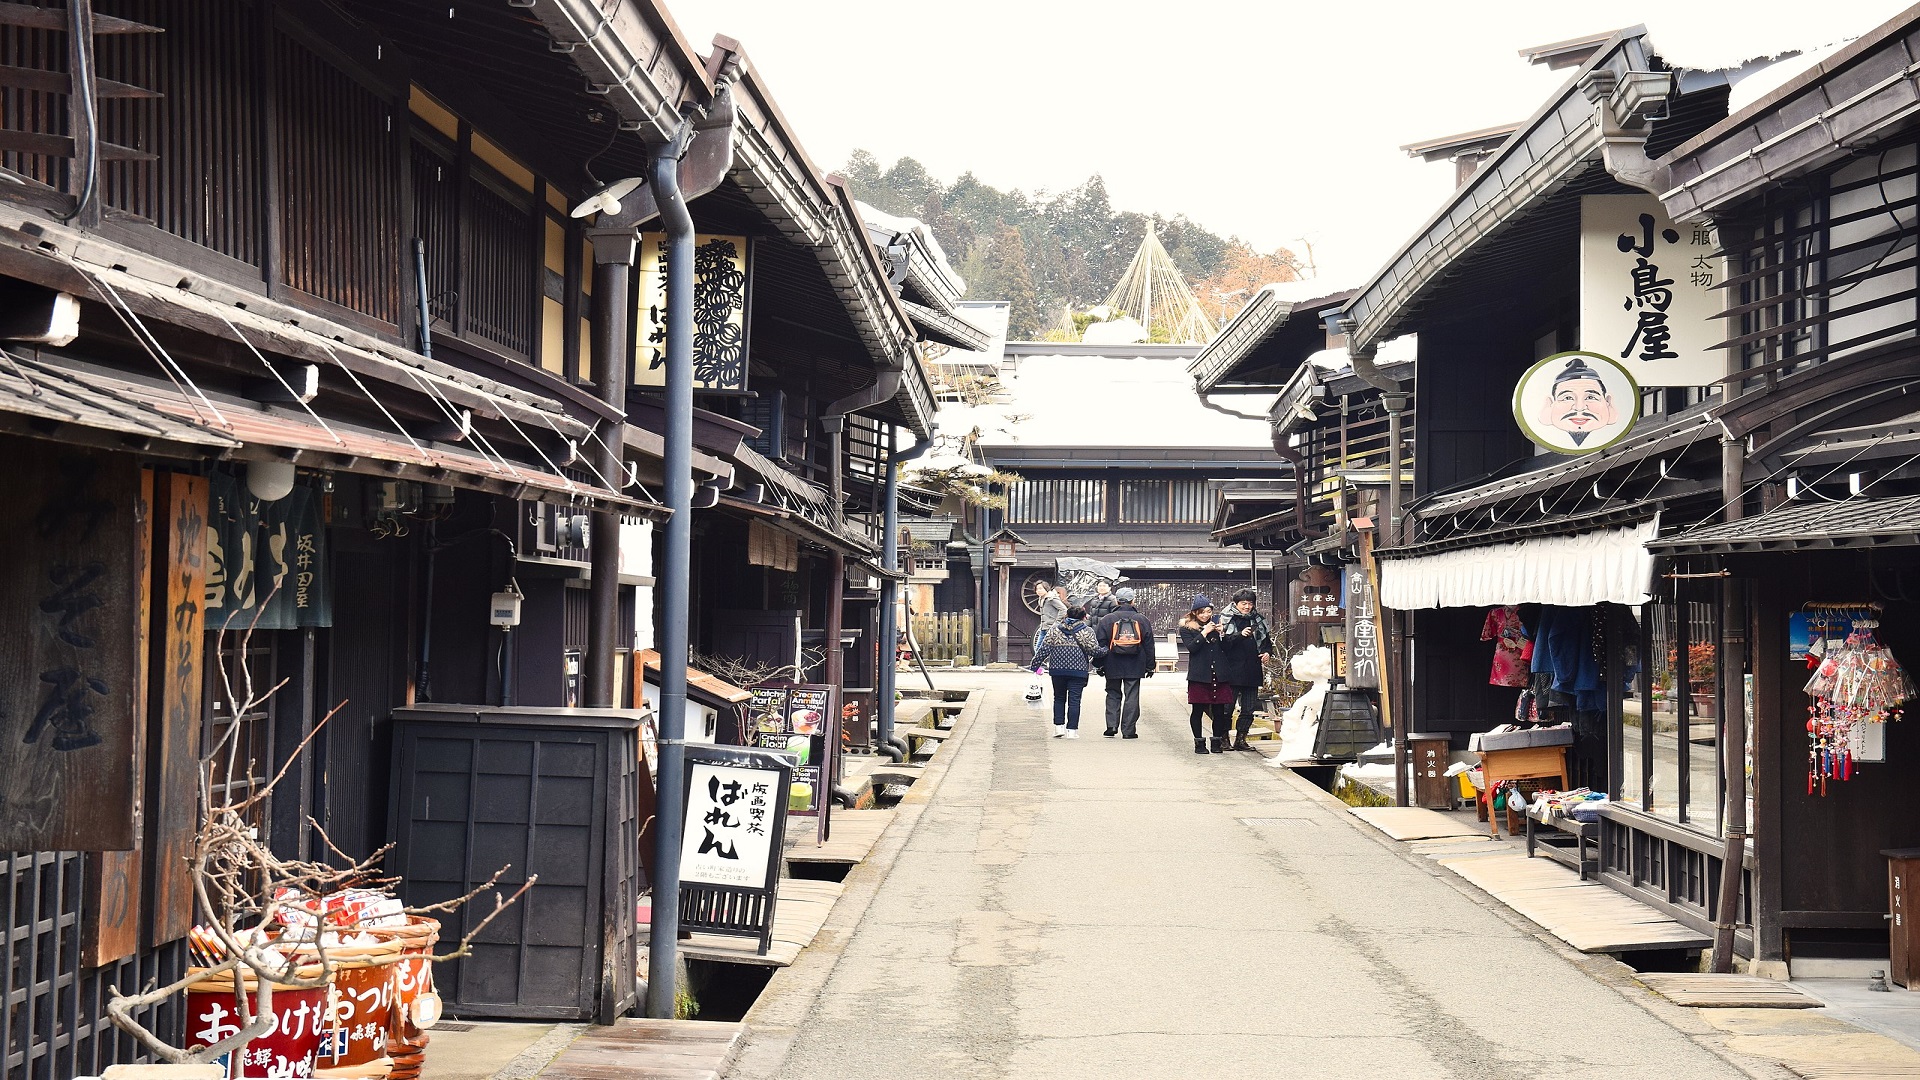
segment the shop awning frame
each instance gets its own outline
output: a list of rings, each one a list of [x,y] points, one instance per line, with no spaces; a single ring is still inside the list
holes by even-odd
[[[1651,543],[1652,551],[1665,555],[1755,553],[1920,546],[1920,495],[1893,498],[1828,500],[1786,504],[1762,514],[1730,522],[1707,524]]]
[[[1409,554],[1413,549],[1391,549],[1376,553],[1380,559],[1380,604],[1389,610],[1483,607],[1531,602],[1578,608],[1604,602],[1636,606],[1650,601],[1654,556],[1648,545],[1658,534],[1658,517],[1636,525],[1557,536],[1533,536],[1498,545],[1457,549],[1429,554]]]

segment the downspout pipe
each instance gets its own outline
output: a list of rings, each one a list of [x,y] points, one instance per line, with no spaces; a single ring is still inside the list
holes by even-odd
[[[667,254],[664,497],[671,514],[665,526],[660,637],[661,671],[658,719],[658,792],[646,1015],[658,1019],[675,1019],[677,993],[680,869],[684,808],[684,746],[687,697],[688,633],[691,547],[693,391],[692,385],[694,225],[679,185],[678,164],[694,134],[691,120],[681,122],[672,142],[653,149],[648,174],[665,232]]]
[[[877,731],[875,741],[878,746],[891,747],[894,741],[894,704],[897,691],[897,650],[900,583],[892,574],[900,570],[898,554],[899,518],[898,506],[899,476],[902,465],[925,454],[932,446],[931,440],[922,440],[913,447],[890,454],[887,460],[886,484],[883,513],[881,566],[890,573],[883,575],[881,586],[879,643],[880,647],[877,686]]]
[[[1724,759],[1725,833],[1719,903],[1714,916],[1715,939],[1710,956],[1710,971],[1723,974],[1732,970],[1735,931],[1739,920],[1746,842],[1749,829],[1746,792],[1747,724],[1743,678],[1746,662],[1749,618],[1744,580],[1728,577],[1719,579],[1723,608],[1720,663]],[[1722,442],[1722,496],[1728,523],[1744,517],[1745,442],[1731,437]],[[1761,956],[1760,941],[1755,940],[1755,959]]]
[[[829,486],[831,498],[836,514],[841,512],[844,504],[844,437],[847,415],[889,401],[895,396],[904,377],[903,369],[885,368],[877,373],[874,382],[823,407],[820,423],[829,436]]]
[[[599,398],[618,412],[619,422],[609,426],[609,435],[594,444],[594,468],[612,483],[625,474],[622,458],[628,376],[628,303],[631,272],[638,237],[634,226],[616,216],[610,221],[599,222],[588,233],[593,245],[594,271],[590,350]],[[588,630],[584,705],[594,708],[615,707],[617,638],[619,631],[619,565],[620,513],[614,506],[601,506],[590,512]]]

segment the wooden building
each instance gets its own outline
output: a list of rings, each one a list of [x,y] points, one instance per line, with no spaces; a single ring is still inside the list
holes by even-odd
[[[624,296],[594,297],[591,225],[569,213],[612,178],[640,176],[684,108],[731,120],[732,169],[693,205],[702,237],[741,238],[744,260],[709,266],[735,294],[733,327],[715,330],[734,376],[708,393],[695,528],[707,531],[694,587],[703,644],[726,632],[718,609],[756,607],[784,587],[754,581],[743,537],[755,521],[780,533],[809,628],[834,624],[841,558],[871,554],[879,458],[901,427],[925,435],[933,405],[911,328],[850,200],[812,166],[734,42],[697,54],[655,3],[536,0],[511,5],[203,0],[35,0],[0,9],[0,290],[0,435],[9,451],[5,651],[19,663],[1,711],[20,726],[0,751],[0,949],[0,1074],[37,1080],[89,1074],[144,1053],[105,1018],[106,994],[177,974],[194,913],[179,855],[195,828],[197,757],[231,733],[240,752],[212,781],[230,795],[267,782],[328,713],[335,713],[262,810],[262,830],[286,856],[324,851],[310,816],[345,853],[362,856],[388,841],[393,710],[434,701],[493,710],[580,703],[591,544],[616,544],[621,557],[616,701],[632,699],[630,651],[652,643],[652,571],[662,426],[645,385],[652,346],[644,279]],[[630,316],[633,389],[596,386],[591,323],[621,309]],[[571,871],[533,852],[508,877],[543,872],[527,911],[561,934],[578,919],[565,898]],[[616,977],[582,1015],[607,1015],[633,1004],[633,979]],[[520,596],[517,628],[489,619],[496,593]],[[588,514],[618,511],[616,535],[587,536]],[[636,860],[631,831],[610,855]]]

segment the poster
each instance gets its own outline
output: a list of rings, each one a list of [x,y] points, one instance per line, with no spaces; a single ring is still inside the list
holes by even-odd
[[[1623,363],[1640,386],[1708,386],[1728,374],[1727,350],[1711,348],[1731,335],[1726,321],[1716,318],[1724,306],[1723,292],[1713,288],[1725,280],[1724,258],[1716,257],[1719,245],[1712,225],[1677,225],[1667,217],[1657,197],[1643,195],[1589,195],[1581,198],[1580,281],[1581,348]]]
[[[748,241],[745,236],[697,235],[694,240],[693,357],[693,384],[696,391],[744,391],[747,387],[747,351]],[[641,236],[639,313],[632,381],[636,386],[661,387],[665,385],[665,319],[667,262],[665,234],[648,232]]]
[[[776,879],[772,869],[780,835],[779,791],[785,774],[776,764],[728,763],[689,757],[687,805],[682,847],[681,882],[759,890],[769,889]]]

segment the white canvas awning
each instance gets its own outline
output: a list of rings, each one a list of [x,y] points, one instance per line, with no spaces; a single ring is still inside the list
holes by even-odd
[[[1519,540],[1497,546],[1462,549],[1396,559],[1392,552],[1381,552],[1379,602],[1384,609],[1409,610],[1533,603],[1577,607],[1606,602],[1637,606],[1649,600],[1653,556],[1646,545],[1658,535],[1658,520],[1631,527]]]

